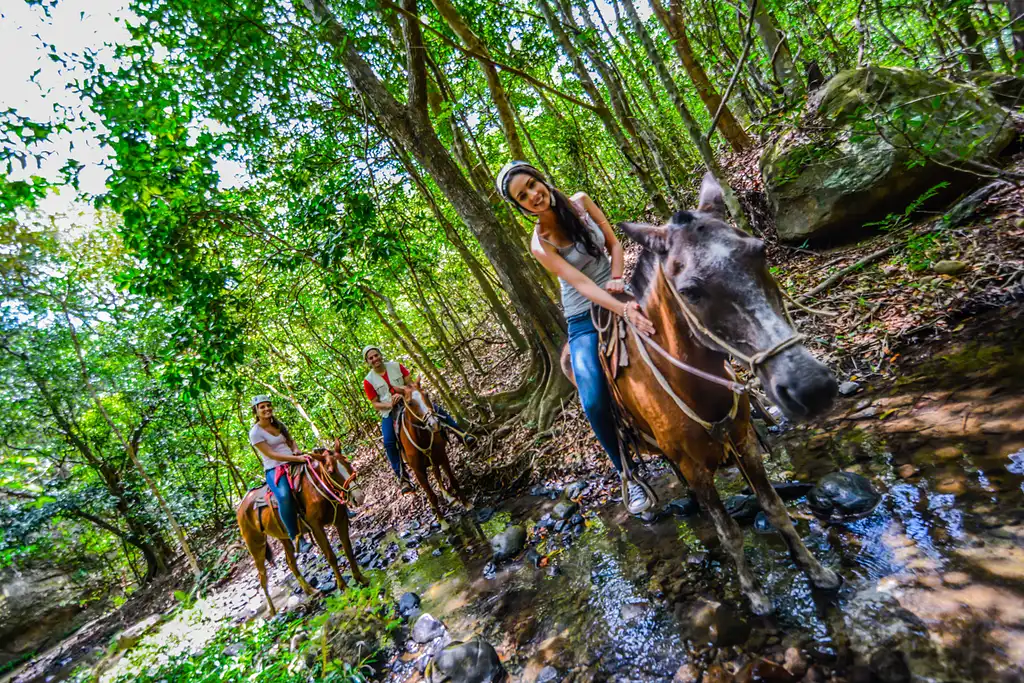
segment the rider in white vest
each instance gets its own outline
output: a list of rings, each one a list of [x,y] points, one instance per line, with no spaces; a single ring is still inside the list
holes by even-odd
[[[413,488],[403,465],[398,448],[398,444],[392,412],[393,406],[393,387],[405,386],[413,381],[409,370],[399,363],[385,360],[379,346],[369,345],[363,348],[363,357],[371,368],[364,379],[363,386],[364,392],[381,417],[381,427],[387,459],[401,484],[402,493],[412,493]],[[439,406],[435,404],[435,411],[444,424],[455,429],[457,433],[462,434],[463,430],[453,418]],[[463,439],[468,448],[477,441],[473,436],[467,434]]]

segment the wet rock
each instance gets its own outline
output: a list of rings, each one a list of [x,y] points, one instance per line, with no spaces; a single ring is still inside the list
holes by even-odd
[[[403,618],[408,619],[414,616],[419,610],[421,602],[420,596],[412,592],[405,592],[400,598],[398,602],[398,612]]]
[[[901,478],[908,479],[914,476],[918,473],[918,468],[914,465],[910,463],[905,463],[897,468],[897,475]]]
[[[566,525],[566,520],[559,520],[553,524],[553,530],[556,532],[562,532]]]
[[[860,384],[853,381],[845,381],[839,385],[838,391],[841,396],[853,396],[860,388]]]
[[[878,413],[877,408],[873,406],[868,406],[849,415],[847,419],[854,420],[860,420],[875,417]]]
[[[524,528],[520,526],[514,525],[509,527],[491,539],[490,542],[493,552],[494,560],[499,561],[513,557],[523,549],[526,539],[526,532]]]
[[[723,502],[727,512],[740,523],[748,523],[753,521],[759,511],[761,510],[760,504],[755,495],[738,494],[728,498]]]
[[[421,644],[427,643],[444,634],[446,630],[444,625],[434,617],[428,613],[423,613],[418,618],[415,623],[411,632],[411,637],[414,642]]]
[[[482,574],[485,579],[490,580],[495,578],[497,569],[495,563],[492,561],[487,562],[482,571]]]
[[[686,562],[692,565],[697,565],[701,564],[705,561],[706,557],[706,552],[695,552],[687,555]]]
[[[402,553],[402,558],[403,562],[410,563],[415,562],[418,558],[418,552],[414,549],[410,549]]]
[[[578,504],[569,500],[560,500],[554,507],[552,511],[552,517],[558,520],[566,520],[573,516],[578,511]]]
[[[411,537],[406,540],[406,545],[405,543],[407,549],[412,549],[417,547],[420,543],[420,539],[417,537]]]
[[[689,637],[697,643],[709,644],[719,648],[743,644],[750,635],[750,627],[735,609],[725,604],[702,598],[700,598],[690,604],[682,603],[677,606],[676,610],[681,622],[689,625]]]
[[[536,683],[554,683],[558,681],[561,681],[562,677],[558,670],[551,665],[546,666],[540,671],[535,679]]]
[[[755,532],[765,534],[774,533],[776,530],[771,523],[764,511],[759,511],[754,520],[753,527]]]
[[[550,513],[545,513],[537,523],[536,527],[544,529],[548,529],[552,528],[555,524],[555,520],[551,517]]]
[[[431,660],[425,671],[425,680],[429,683],[498,683],[506,678],[507,674],[494,648],[485,641],[477,639],[467,643],[455,642],[446,647]]]
[[[803,677],[807,671],[808,667],[807,663],[807,659],[799,649],[795,647],[789,647],[786,651],[784,657],[784,666],[794,677],[799,678]]]
[[[553,492],[546,485],[539,484],[532,486],[529,490],[529,495],[534,496],[547,496]]]
[[[550,565],[548,568],[548,576],[552,577],[556,577],[562,575],[562,571],[558,565]]]
[[[686,663],[679,667],[672,679],[672,683],[697,683],[700,681],[701,671],[694,663]]]
[[[863,476],[849,472],[841,471],[825,475],[807,495],[808,503],[815,515],[823,519],[849,520],[865,516],[875,508],[881,499],[880,495],[872,486],[870,481]]]
[[[585,530],[585,526],[582,524],[578,524],[572,528],[572,532],[574,536],[579,536],[583,534]]]
[[[937,160],[944,156],[980,161],[993,159],[1014,137],[1013,127],[1004,125],[1005,111],[987,94],[977,89],[958,85],[924,71],[872,65],[840,72],[809,98],[807,114],[815,119],[815,129],[802,129],[780,136],[762,155],[759,166],[781,240],[794,241],[844,235],[885,217],[896,206],[905,207],[936,183],[944,180],[962,184],[966,178],[934,161],[912,167],[907,162],[926,144]],[[880,112],[901,111],[901,117],[876,117],[871,120],[879,126],[879,134],[858,134],[865,110]],[[904,125],[912,116],[924,122],[919,126]],[[971,126],[956,126],[953,120],[970,120]],[[942,103],[937,110],[932,107],[937,98]]]
[[[623,620],[627,622],[632,621],[643,615],[648,605],[641,603],[625,603],[620,608],[620,615]]]
[[[583,493],[587,485],[585,481],[577,481],[568,485],[565,490],[565,496],[570,499],[578,499]]]
[[[795,683],[798,679],[782,666],[766,659],[756,659],[743,666],[733,679],[734,683],[752,683],[756,682],[773,683]]]
[[[967,270],[969,265],[961,261],[947,260],[940,260],[932,266],[932,270],[938,274],[947,275],[957,275]]]
[[[574,526],[580,525],[584,523],[584,517],[578,513],[570,517],[569,523]]]
[[[434,557],[439,557],[443,555],[443,550],[440,548],[436,548],[432,551],[431,555]]]
[[[646,524],[652,524],[658,521],[664,514],[663,510],[650,509],[645,511],[639,515],[639,519]]]
[[[678,516],[689,516],[695,514],[699,511],[699,505],[694,497],[688,496],[673,500],[666,504],[665,508],[672,514]]]
[[[831,615],[832,628],[843,635],[853,660],[853,665],[863,670],[867,676],[866,680],[888,683],[913,680],[948,680],[942,673],[947,665],[930,636],[926,624],[918,617],[902,607],[895,597],[887,593],[871,588],[859,592],[841,609]]]
[[[494,508],[486,507],[477,510],[474,514],[475,519],[480,523],[484,523],[490,520],[493,516],[495,512]]]

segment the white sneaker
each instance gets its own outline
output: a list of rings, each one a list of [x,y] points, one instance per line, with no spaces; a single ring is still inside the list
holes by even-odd
[[[627,511],[632,515],[639,515],[651,508],[654,503],[653,498],[649,495],[648,490],[635,479],[629,480],[623,474],[622,479],[622,498]]]

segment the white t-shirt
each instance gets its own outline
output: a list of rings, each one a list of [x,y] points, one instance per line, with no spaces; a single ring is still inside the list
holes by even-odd
[[[270,433],[261,427],[259,423],[255,423],[250,430],[249,436],[251,444],[255,446],[257,443],[264,442],[269,446],[272,452],[276,455],[291,456],[292,452],[283,433],[276,436]],[[275,460],[257,450],[262,459],[264,470],[275,469],[278,465],[285,464],[281,461]]]

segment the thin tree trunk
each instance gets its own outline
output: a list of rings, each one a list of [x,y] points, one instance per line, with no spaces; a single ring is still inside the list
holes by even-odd
[[[739,202],[726,179],[707,140],[689,111],[685,102],[665,63],[641,21],[632,0],[623,0],[623,6],[652,63],[683,122],[692,143],[696,146],[707,169],[721,186],[725,203],[738,227],[746,232],[750,231],[745,215]]]
[[[197,579],[201,573],[197,560],[180,525],[156,484],[137,458],[136,444],[126,439],[107,411],[91,381],[79,340],[65,301],[61,301],[64,315],[80,366],[83,382],[95,405],[109,427],[121,443],[126,453],[154,496],[162,512],[166,516]]]
[[[984,53],[980,41],[980,37],[969,13],[969,5],[965,5],[962,0],[943,0],[945,12],[952,16],[963,45],[965,60],[969,69],[991,71],[992,67]]]
[[[539,0],[540,7],[551,29],[573,66],[581,85],[595,107],[597,116],[613,139],[620,152],[629,163],[649,198],[657,214],[665,218],[669,216],[669,209],[666,201],[651,179],[647,171],[636,157],[629,143],[590,76],[588,69],[555,15],[547,0]]]
[[[512,107],[497,70],[491,61],[488,48],[472,30],[458,11],[448,0],[432,0],[433,4],[449,26],[459,37],[470,50],[486,58],[477,60],[484,74],[491,97],[497,109],[500,122],[512,159],[526,159],[525,154],[517,130]]]
[[[733,115],[728,105],[722,106],[722,100],[693,51],[687,33],[683,7],[680,0],[671,0],[671,12],[667,11],[660,0],[650,0],[655,13],[671,38],[673,46],[710,117],[714,117],[717,111],[722,108],[717,125],[718,130],[735,151],[740,151],[750,146],[752,142],[746,132]]]
[[[1024,61],[1024,0],[1004,0],[1008,10],[1011,23],[1012,38],[1014,53],[1013,58],[1019,72]]]
[[[745,0],[748,10],[754,12],[754,21],[769,58],[773,75],[788,99],[793,100],[805,94],[806,90],[802,79],[797,69],[787,43],[781,36],[776,23],[762,0]]]

